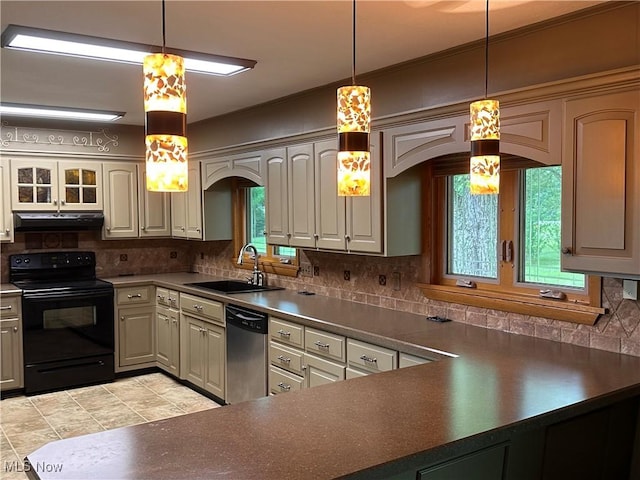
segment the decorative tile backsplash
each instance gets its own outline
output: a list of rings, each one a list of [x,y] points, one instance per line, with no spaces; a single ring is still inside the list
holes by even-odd
[[[419,256],[389,258],[310,251],[303,251],[302,262],[318,267],[319,275],[311,277],[287,277],[269,274],[268,283],[294,290],[306,289],[317,294],[424,315],[440,315],[462,323],[632,355],[640,357],[640,301],[622,299],[622,279],[607,278],[603,280],[603,305],[609,313],[602,316],[594,326],[590,326],[427,299],[415,285],[421,269],[421,260]],[[86,249],[96,251],[99,278],[128,274],[145,274],[192,271],[223,277],[246,278],[247,271],[234,268],[237,255],[229,241],[209,242],[198,242],[168,239],[102,241],[99,232],[81,232],[75,239],[67,236],[56,238],[49,236],[40,240],[27,234],[16,233],[15,243],[2,245],[1,282],[8,282],[8,255],[28,251]],[[400,272],[400,290],[394,278],[394,272]],[[380,275],[386,276],[386,282],[381,286]],[[345,280],[344,271],[350,271],[349,280]]]

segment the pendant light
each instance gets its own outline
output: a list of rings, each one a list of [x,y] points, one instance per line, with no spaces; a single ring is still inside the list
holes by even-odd
[[[486,16],[485,55],[485,92],[484,99],[470,104],[470,134],[471,148],[470,171],[470,186],[471,194],[499,194],[499,177],[500,165],[499,146],[500,134],[499,101],[487,99],[488,81],[489,11],[489,0],[486,0]]]
[[[188,176],[186,122],[186,92],[184,60],[181,56],[165,53],[165,0],[162,0],[162,52],[145,56],[143,64],[144,82],[145,133],[146,155],[146,178],[147,190],[162,192],[182,192],[188,190]]]
[[[339,139],[338,166],[338,196],[370,196],[370,149],[369,145],[370,123],[370,88],[363,86],[357,86],[355,80],[356,34],[356,0],[353,0],[352,85],[338,88],[337,93],[337,127]]]

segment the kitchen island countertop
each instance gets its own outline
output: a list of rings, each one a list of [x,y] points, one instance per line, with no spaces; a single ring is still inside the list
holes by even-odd
[[[119,286],[149,283],[266,311],[276,316],[438,360],[428,364],[363,377],[337,383],[154,422],[53,442],[28,455],[31,478],[63,478],[172,479],[185,478],[274,479],[380,478],[415,471],[415,465],[426,465],[508,440],[513,433],[539,428],[640,395],[640,358],[481,328],[454,322],[434,323],[421,316],[320,296],[305,296],[286,290],[223,296],[183,285],[212,278],[204,275],[183,273],[106,279]],[[46,465],[63,465],[60,472],[47,471]]]

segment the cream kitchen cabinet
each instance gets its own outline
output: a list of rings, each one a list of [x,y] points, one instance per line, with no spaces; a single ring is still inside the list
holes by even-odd
[[[178,292],[158,287],[156,291],[156,358],[159,367],[169,373],[177,377],[180,373],[180,327],[179,296]]]
[[[368,373],[375,373],[392,370],[398,368],[398,355],[397,351],[383,347],[352,339],[347,339],[347,365],[352,369]]]
[[[562,268],[566,270],[640,279],[640,86],[630,90],[571,99],[565,103],[565,122],[562,165]]]
[[[146,173],[144,164],[139,165],[138,200],[138,213],[139,237],[144,238],[167,237],[171,237],[171,225],[170,194],[166,192],[151,192],[146,189]]]
[[[424,364],[432,362],[433,360],[426,358],[413,355],[401,352],[399,354],[399,363],[398,368],[404,368]]]
[[[105,218],[103,230],[104,239],[125,238],[137,238],[139,230],[138,223],[138,187],[137,164],[130,162],[106,162],[102,164],[104,183],[104,214]]]
[[[155,338],[156,334],[155,325],[155,306],[153,302],[154,287],[150,285],[142,285],[133,287],[119,287],[115,289],[116,315],[116,357],[118,361],[116,371],[124,371],[156,366],[156,359]]]
[[[21,295],[15,295],[1,294],[0,299],[0,389],[4,391],[23,387],[23,351],[22,334],[21,311]]]
[[[202,196],[200,170],[200,163],[197,161],[190,161],[188,175],[188,192],[171,193],[171,237],[201,240],[203,239],[202,230],[203,221],[202,218]]]
[[[181,318],[180,373],[181,378],[213,394],[221,400],[225,399],[226,346],[224,316],[224,311],[221,303],[187,294],[181,293],[180,298]]]
[[[268,244],[301,247],[315,247],[314,159],[312,143],[284,148],[280,148],[268,151],[263,154],[266,176],[266,235]]]
[[[337,191],[337,138],[314,143],[315,195],[315,229],[316,247],[322,249],[372,253],[383,253],[381,161],[376,134],[371,134],[371,195],[364,197],[339,197]]]
[[[13,242],[14,235],[13,224],[13,218],[11,206],[11,186],[9,164],[9,158],[0,157],[0,186],[2,187],[2,191],[0,194],[0,242]]]
[[[102,210],[102,171],[100,162],[93,162],[69,160],[52,160],[37,158],[11,159],[11,182],[13,186],[11,201],[12,210],[17,211],[39,210],[70,211],[97,211]]]

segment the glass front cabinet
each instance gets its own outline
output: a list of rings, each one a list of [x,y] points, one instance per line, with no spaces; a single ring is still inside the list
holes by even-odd
[[[101,168],[99,161],[94,165],[90,162],[45,160],[39,159],[25,159],[11,160],[11,176],[13,188],[12,209],[16,211],[35,210],[57,210],[64,211],[103,210]]]

